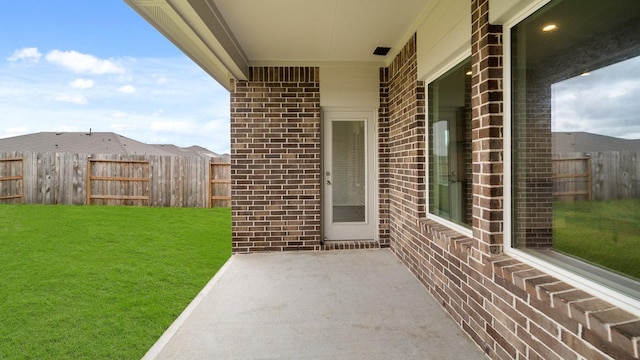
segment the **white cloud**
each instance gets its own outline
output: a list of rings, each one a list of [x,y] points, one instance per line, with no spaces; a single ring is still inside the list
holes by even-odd
[[[56,101],[62,102],[66,102],[75,104],[80,105],[88,103],[88,102],[87,98],[82,95],[76,94],[60,93],[52,96],[51,98]]]
[[[640,57],[637,57],[592,71],[589,76],[579,76],[561,81],[552,85],[552,131],[582,131],[629,139],[637,139],[640,128],[637,121],[637,115],[640,111],[640,104],[637,100],[640,95],[640,83],[628,74],[635,74],[640,62]]]
[[[76,79],[69,83],[72,88],[81,89],[87,89],[93,87],[94,83],[93,80],[89,79]]]
[[[124,85],[124,86],[119,87],[117,91],[123,93],[131,94],[136,92],[136,88],[134,86],[130,85]]]
[[[117,81],[120,82],[129,82],[133,81],[133,77],[130,75],[124,74],[117,76]]]
[[[111,130],[118,133],[120,132],[127,131],[137,130],[140,128],[139,127],[131,123],[114,123],[110,125]]]
[[[60,65],[67,68],[76,73],[105,74],[121,74],[125,72],[124,68],[118,65],[111,60],[100,59],[92,55],[80,53],[76,51],[67,51],[53,50],[46,55],[46,60],[54,64]]]
[[[163,84],[167,83],[168,80],[164,77],[161,77],[156,80],[156,84],[160,85]]]
[[[82,131],[82,129],[78,127],[70,125],[60,125],[49,129],[50,132],[77,132]]]
[[[193,124],[189,122],[177,121],[155,121],[150,124],[150,129],[154,131],[162,132],[183,133],[190,133],[193,128]]]
[[[124,118],[128,117],[128,114],[125,112],[120,111],[116,111],[112,113],[109,116],[113,118]]]
[[[227,132],[227,134],[230,130],[230,126],[229,121],[225,120],[213,120],[204,124],[203,129],[205,131],[214,133],[219,132]]]
[[[11,56],[6,59],[11,62],[15,62],[21,60],[28,62],[37,63],[40,59],[42,55],[37,48],[34,47],[30,48],[25,48],[14,51],[14,52]]]

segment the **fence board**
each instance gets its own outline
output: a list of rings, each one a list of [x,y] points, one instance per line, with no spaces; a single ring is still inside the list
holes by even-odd
[[[589,199],[602,201],[624,199],[640,199],[640,151],[605,151],[601,152],[556,154],[552,161],[554,170],[553,174],[554,192],[556,200],[574,200]]]
[[[24,203],[24,159],[20,157],[18,158],[9,158],[0,160],[0,202],[5,203]]]
[[[95,159],[88,159],[87,166],[88,171],[87,180],[87,204],[110,205],[150,205],[150,200],[149,188],[148,184],[150,180],[150,162],[137,160]]]
[[[592,196],[592,178],[590,164],[591,159],[589,157],[578,156],[574,157],[570,157],[556,158],[552,160],[552,165],[553,195],[555,201],[568,201],[591,200]]]
[[[212,162],[210,166],[210,207],[230,207],[231,197],[230,163],[216,163]]]

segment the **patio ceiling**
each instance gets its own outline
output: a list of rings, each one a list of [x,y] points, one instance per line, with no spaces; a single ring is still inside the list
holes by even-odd
[[[269,1],[243,0],[124,0],[135,10],[225,87],[229,88],[231,79],[246,79],[249,66],[309,65],[314,66],[345,63],[378,66],[386,65],[413,33],[420,21],[431,10],[428,6],[433,0],[273,0]],[[377,46],[392,48],[387,56],[372,55]]]

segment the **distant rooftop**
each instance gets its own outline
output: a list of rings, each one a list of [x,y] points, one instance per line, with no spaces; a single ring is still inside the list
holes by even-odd
[[[226,154],[220,155],[205,148],[200,146],[180,147],[170,144],[154,144],[150,145],[156,148],[164,151],[169,152],[173,155],[181,156],[204,157],[227,157],[230,155]]]
[[[173,145],[160,145],[146,144],[112,132],[40,132],[31,134],[0,139],[0,152],[13,151],[52,152],[100,154],[147,155],[181,156],[200,157],[217,157],[221,155],[199,146],[194,146],[183,148]]]
[[[620,151],[640,151],[640,140],[631,140],[596,134],[585,132],[552,132],[553,150],[554,153],[587,152]]]

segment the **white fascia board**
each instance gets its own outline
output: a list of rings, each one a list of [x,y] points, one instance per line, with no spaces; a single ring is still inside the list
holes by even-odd
[[[236,79],[247,80],[249,72],[248,60],[246,56],[212,0],[189,0],[186,2],[182,0],[169,0],[178,13],[189,26],[192,31],[205,43],[210,51],[219,59]]]
[[[187,5],[182,3],[177,7],[173,6],[174,1],[170,0],[123,0],[132,8],[182,51],[226,89],[231,90],[231,79],[247,80],[248,66],[238,65],[233,62],[222,45],[216,39],[214,34],[202,32],[203,23],[194,10]],[[188,22],[199,24],[200,33]],[[194,19],[195,15],[199,20]],[[184,8],[188,7],[192,10]]]

